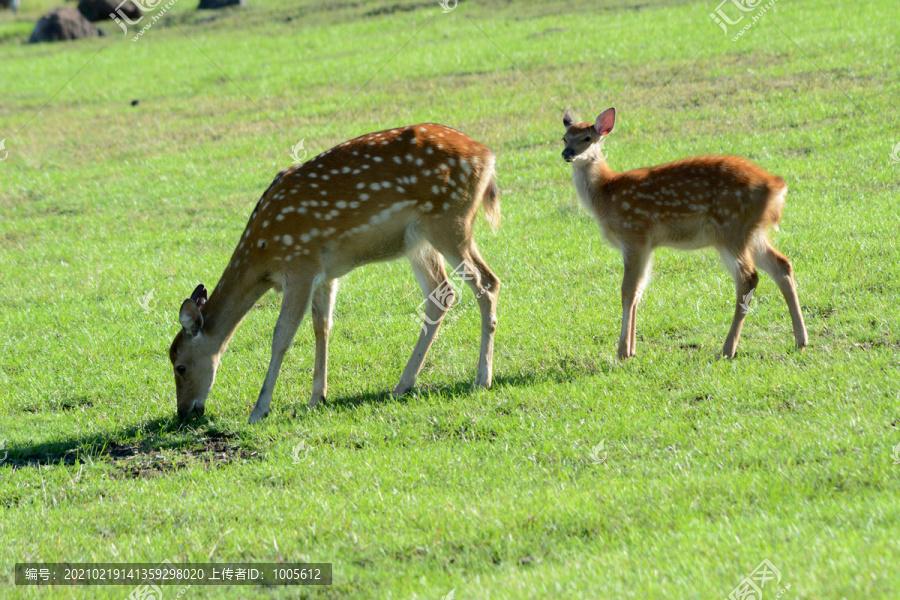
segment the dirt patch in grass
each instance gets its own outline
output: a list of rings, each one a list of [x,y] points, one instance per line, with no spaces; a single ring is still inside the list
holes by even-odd
[[[157,476],[196,464],[203,465],[205,470],[233,463],[258,458],[260,453],[243,447],[231,440],[223,438],[208,438],[199,441],[199,445],[195,448],[161,452],[144,452],[139,448],[127,446],[118,446],[108,455],[114,457],[116,470],[115,476],[134,478],[148,478]]]
[[[37,467],[47,465],[65,465],[101,463],[113,466],[112,476],[119,478],[151,478],[193,465],[203,465],[205,470],[237,462],[259,459],[259,452],[243,446],[238,441],[222,436],[196,439],[189,447],[171,448],[150,448],[137,444],[120,444],[112,441],[96,453],[79,449],[72,449],[57,453],[45,453],[6,459],[12,468]]]

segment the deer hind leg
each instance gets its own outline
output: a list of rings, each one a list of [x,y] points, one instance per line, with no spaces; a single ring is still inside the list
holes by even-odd
[[[309,306],[315,283],[315,276],[286,273],[282,286],[284,294],[280,313],[275,327],[272,344],[272,354],[268,370],[258,399],[249,419],[250,424],[256,422],[264,418],[268,415],[273,392],[284,357]]]
[[[808,338],[800,306],[793,275],[792,265],[789,259],[776,250],[768,240],[764,240],[755,248],[754,255],[758,267],[772,277],[781,291],[789,309],[795,338],[796,348],[801,350],[808,344]]]
[[[617,355],[618,360],[624,360],[636,355],[636,312],[638,303],[648,282],[652,255],[652,251],[646,247],[628,249],[623,252],[624,273],[622,285],[622,305],[623,311],[622,324]]]
[[[437,332],[444,317],[455,300],[455,294],[446,273],[442,256],[429,245],[424,245],[409,256],[413,271],[424,296],[424,311],[419,311],[423,318],[422,329],[411,356],[392,394],[396,399],[412,389]]]
[[[734,279],[736,294],[735,312],[730,330],[724,344],[722,355],[727,358],[734,357],[740,336],[743,323],[749,308],[749,304],[759,279],[751,253],[746,249],[735,251],[720,248],[720,257]]]
[[[494,344],[494,336],[497,325],[497,307],[499,296],[500,280],[489,268],[480,254],[474,241],[470,238],[465,238],[459,241],[449,241],[444,237],[435,237],[433,243],[438,250],[443,253],[469,286],[475,295],[480,310],[481,320],[481,342],[477,376],[474,383],[474,387],[490,388],[492,383],[492,363]]]
[[[316,343],[315,354],[315,361],[312,396],[309,401],[309,408],[315,407],[321,401],[326,400],[327,386],[327,359],[329,335],[332,324],[333,305],[338,286],[338,279],[333,279],[322,282],[313,293],[311,311]]]

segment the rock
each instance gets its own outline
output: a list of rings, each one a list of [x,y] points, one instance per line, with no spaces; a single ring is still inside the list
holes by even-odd
[[[115,13],[117,8],[127,17],[133,21],[141,17],[142,13],[139,7],[130,0],[128,0],[119,7],[119,2],[112,0],[80,0],[78,4],[78,9],[85,18],[92,22],[109,20],[111,14]]]
[[[246,6],[246,0],[200,0],[198,10],[211,9],[219,9],[231,6]]]
[[[38,21],[29,39],[29,43],[37,43],[70,40],[101,36],[106,34],[90,22],[74,7],[60,7],[51,10],[44,14]]]

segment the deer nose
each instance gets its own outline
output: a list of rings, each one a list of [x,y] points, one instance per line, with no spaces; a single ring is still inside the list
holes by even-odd
[[[574,151],[571,148],[567,148],[563,150],[562,154],[562,158],[567,161],[571,159],[574,155]]]
[[[186,407],[178,407],[177,413],[180,419],[185,420],[189,418],[194,415],[198,416],[202,416],[205,411],[205,406],[198,406],[196,402],[195,402]]]

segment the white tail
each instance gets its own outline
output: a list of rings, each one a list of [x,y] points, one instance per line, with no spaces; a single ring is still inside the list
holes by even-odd
[[[494,157],[490,149],[455,130],[438,124],[423,124],[368,134],[343,143],[301,165],[281,171],[260,199],[224,272],[208,301],[202,284],[182,305],[179,316],[182,326],[169,351],[175,371],[178,413],[185,418],[194,410],[202,414],[221,355],[238,325],[262,294],[273,286],[285,292],[273,339],[270,365],[250,421],[266,417],[282,361],[305,313],[311,308],[316,344],[312,406],[324,399],[327,388],[327,345],[338,278],[360,265],[407,255],[425,298],[450,288],[442,257],[466,270],[465,279],[478,296],[481,319],[481,346],[476,386],[491,387],[492,359],[499,281],[484,262],[473,239],[473,223],[480,205],[493,228],[500,224],[499,191],[494,179]],[[448,310],[447,293],[441,292],[444,302],[428,302],[425,311],[427,320],[394,393],[398,397],[412,388],[443,317]]]
[[[741,158],[730,156],[699,156],[657,166],[618,173],[609,169],[600,149],[600,141],[614,129],[615,109],[611,107],[599,115],[595,123],[576,122],[567,109],[563,121],[566,131],[563,158],[573,164],[574,182],[582,201],[596,218],[605,236],[623,254],[624,274],[622,286],[623,317],[618,352],[619,360],[635,355],[636,331],[636,308],[647,282],[653,249],[662,245],[686,250],[714,246],[734,278],[737,297],[733,322],[723,348],[723,356],[733,358],[752,293],[758,283],[757,266],[774,278],[789,307],[797,349],[807,345],[807,335],[797,295],[790,261],[773,247],[768,238],[768,229],[779,224],[787,190],[784,180]]]

